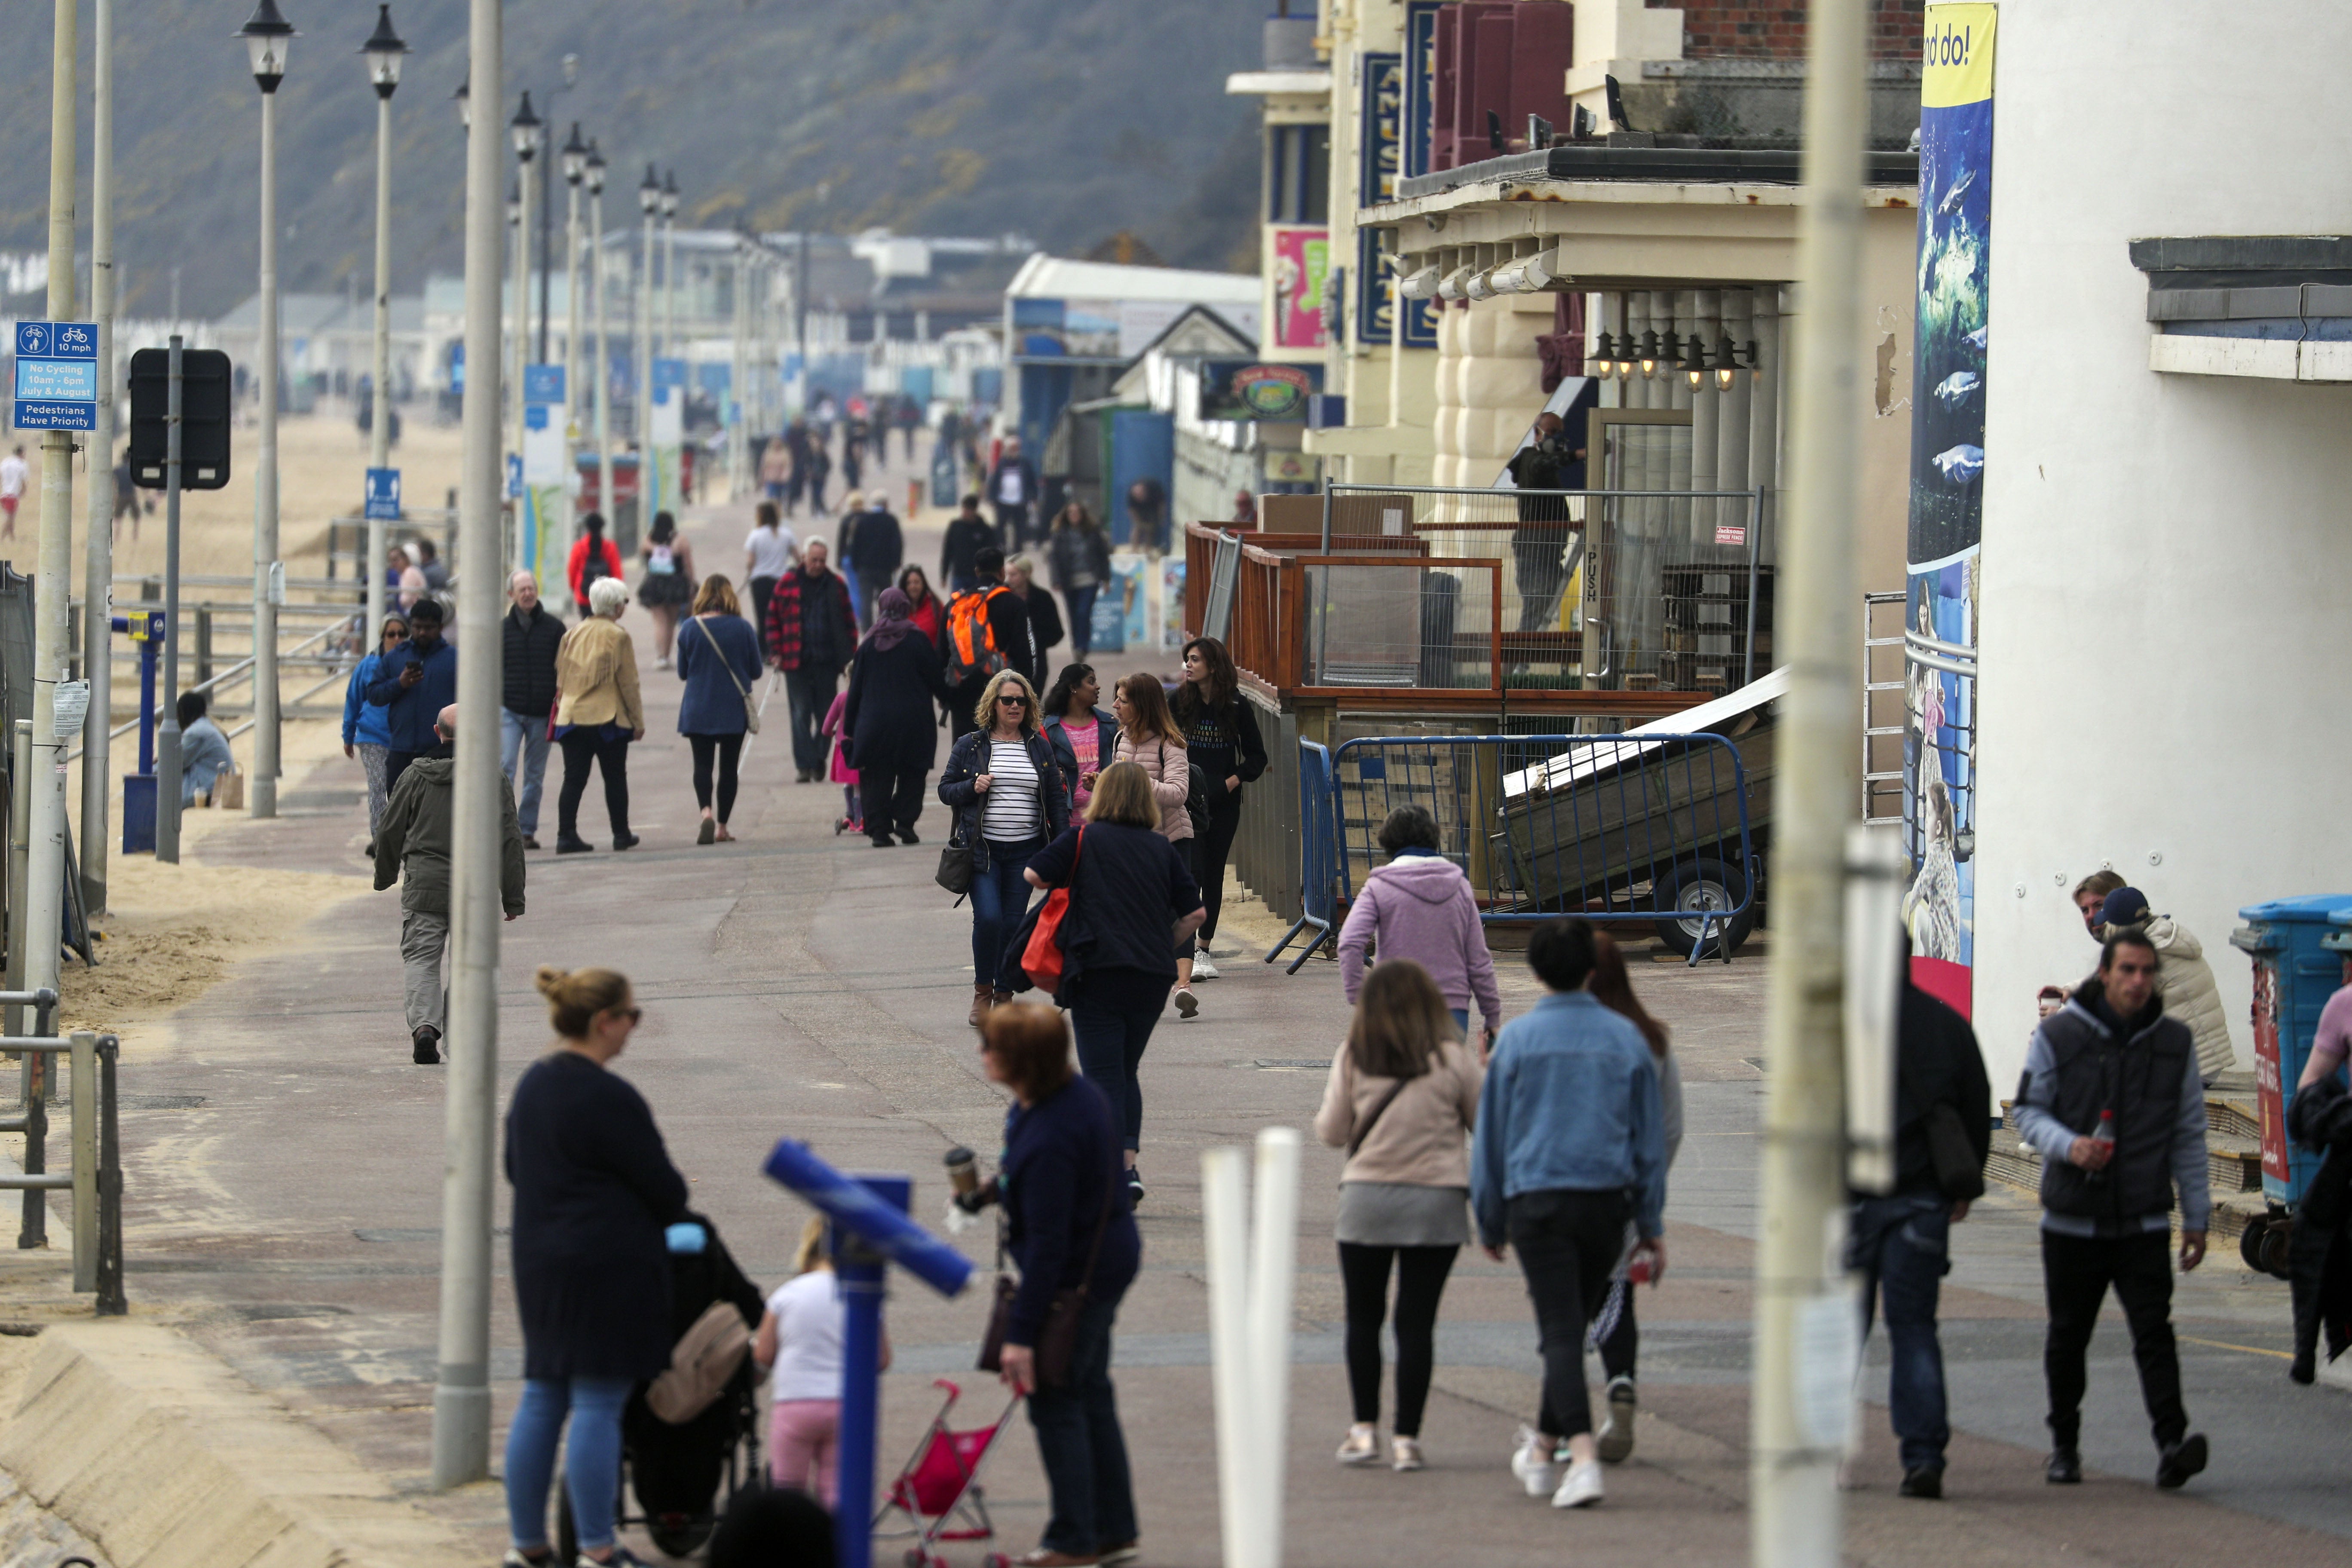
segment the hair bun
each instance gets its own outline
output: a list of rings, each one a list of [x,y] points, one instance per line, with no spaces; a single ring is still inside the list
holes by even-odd
[[[568,972],[548,965],[541,965],[536,970],[533,982],[536,989],[542,996],[551,1000],[556,999],[558,992],[568,976]]]

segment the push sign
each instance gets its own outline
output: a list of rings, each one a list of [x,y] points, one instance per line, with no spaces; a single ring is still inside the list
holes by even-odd
[[[98,335],[94,323],[21,321],[16,324],[12,345],[15,351],[14,425],[18,429],[94,430],[99,393]]]

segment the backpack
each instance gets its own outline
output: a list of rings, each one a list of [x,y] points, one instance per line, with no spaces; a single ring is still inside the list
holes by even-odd
[[[580,584],[580,597],[584,600],[588,595],[591,585],[598,579],[611,574],[604,554],[602,541],[593,541],[583,560]]]
[[[670,1365],[652,1380],[646,1391],[646,1405],[656,1416],[671,1426],[686,1424],[709,1407],[724,1391],[748,1355],[752,1337],[735,1304],[722,1300],[713,1304],[690,1326],[674,1347]]]
[[[1008,668],[1005,654],[997,646],[987,611],[994,596],[1010,594],[1011,590],[1001,584],[955,594],[947,607],[945,679],[951,684],[961,685],[971,679],[991,676]]]

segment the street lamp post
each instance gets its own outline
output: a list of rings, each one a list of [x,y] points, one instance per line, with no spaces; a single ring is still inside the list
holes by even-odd
[[[593,370],[595,429],[598,450],[598,510],[604,515],[609,531],[612,527],[613,455],[609,407],[611,376],[604,289],[604,219],[602,201],[607,167],[596,144],[592,142],[584,168],[591,198],[592,233],[590,276],[596,350]]]
[[[663,342],[666,353],[672,358],[683,357],[677,332],[677,283],[676,241],[676,219],[680,199],[673,169],[667,175],[661,200],[664,237],[663,282]]]
[[[654,375],[653,367],[653,281],[656,220],[661,204],[661,186],[654,166],[649,163],[638,192],[642,216],[643,258],[638,288],[635,291],[639,396],[633,426],[638,451],[637,504],[641,519],[645,514],[650,497],[648,487],[654,469],[651,436]],[[617,516],[613,521],[614,536],[621,536]]]
[[[112,230],[112,0],[95,0],[93,7],[93,137],[90,309],[98,338],[98,404],[90,438],[85,550],[83,669],[91,694],[83,724],[81,877],[85,909],[94,914],[106,909],[109,848],[112,531],[116,508],[111,456],[115,437],[117,376],[113,325],[116,288]]]
[[[500,228],[497,190],[504,153],[494,134],[467,140],[465,239],[466,356],[457,561],[459,669],[451,856],[452,970],[448,1014],[437,1368],[432,1426],[432,1484],[443,1489],[486,1479],[489,1474],[491,1236],[498,1065],[498,967],[500,932],[499,734],[502,652],[498,625],[503,590],[499,573]],[[500,0],[470,0],[469,61],[486,105],[499,102],[502,66]]]
[[[389,300],[390,242],[391,107],[407,47],[391,26],[388,4],[383,4],[375,31],[362,47],[371,82],[378,99],[375,238],[375,292],[373,364],[373,406],[371,423],[371,467],[381,469],[390,467],[390,316]],[[372,647],[379,643],[385,613],[385,521],[378,517],[368,520],[366,565],[368,626],[364,642]]]
[[[296,30],[280,16],[274,0],[262,0],[241,31],[261,99],[258,368],[260,404],[255,483],[254,690],[254,763],[248,795],[249,816],[257,819],[275,817],[279,762],[279,706],[277,614],[283,594],[278,552],[278,425],[280,368],[276,163],[275,95],[285,73],[289,43]]]
[[[13,944],[10,957],[27,991],[57,985],[63,916],[66,750],[69,736],[56,725],[58,688],[68,679],[73,438],[67,430],[47,431],[41,444],[39,531],[27,807],[28,842],[26,852],[21,957]],[[71,320],[75,297],[75,182],[78,16],[75,0],[58,0],[54,10],[49,163],[47,308],[51,320]],[[23,1058],[26,1100],[40,1081],[33,1057]]]
[[[567,493],[571,475],[577,472],[572,447],[576,413],[582,407],[583,387],[581,374],[583,310],[580,287],[579,262],[581,244],[581,187],[586,174],[589,150],[582,139],[579,122],[573,121],[569,139],[562,150],[562,170],[567,187],[567,221],[565,234],[566,319],[564,395],[566,429],[564,449],[567,467]],[[556,561],[567,562],[577,507],[569,505],[564,508],[565,524]]]
[[[519,463],[525,449],[528,394],[525,368],[530,362],[530,322],[529,294],[533,163],[542,144],[545,126],[531,107],[530,93],[526,89],[509,126],[513,147],[521,167],[515,185],[519,197],[515,283],[515,334],[513,347],[513,423],[512,449]],[[514,499],[515,546],[520,551],[528,485]]]

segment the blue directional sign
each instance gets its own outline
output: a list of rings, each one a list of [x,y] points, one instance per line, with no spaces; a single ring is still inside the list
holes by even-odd
[[[688,380],[688,363],[682,359],[669,358],[656,358],[652,362],[653,385],[657,395],[667,389],[686,386]]]
[[[401,515],[401,471],[396,468],[371,468],[365,470],[364,518],[368,520],[398,521]]]
[[[526,405],[560,405],[566,402],[565,366],[562,364],[529,364],[524,367],[524,400]]]
[[[94,323],[32,321],[17,322],[13,342],[15,352],[14,426],[20,429],[93,430],[99,393],[98,335]]]
[[[509,499],[520,499],[524,493],[523,472],[523,459],[520,454],[509,454],[506,459],[506,496]]]

